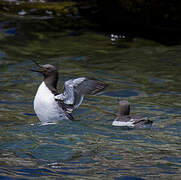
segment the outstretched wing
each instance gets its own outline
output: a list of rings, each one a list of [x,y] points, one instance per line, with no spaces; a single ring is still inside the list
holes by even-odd
[[[104,90],[107,86],[105,83],[99,80],[93,79],[84,78],[84,80],[80,81],[81,82],[75,84],[74,91],[74,105],[76,109],[81,103],[82,103],[84,95],[90,94],[88,95],[94,95]],[[79,78],[74,80],[76,82]]]
[[[108,85],[103,82],[99,80],[93,79],[84,78],[83,80],[78,83],[75,84],[75,90],[81,94],[85,94],[84,95],[88,94],[93,95],[98,93],[105,89],[107,86]],[[74,80],[76,83],[76,81],[80,78]]]
[[[82,78],[72,79],[65,82],[64,92],[61,94],[55,96],[55,100],[57,100],[59,105],[66,113],[71,114],[71,113],[74,109],[78,108],[81,103],[82,103],[84,96],[88,94],[93,95],[98,93],[105,89],[107,86],[106,84],[99,80],[94,79],[90,79],[83,77]]]
[[[63,110],[65,114],[68,118],[68,119],[73,120],[74,120],[73,115],[72,117],[73,106],[70,104],[68,104],[64,103],[64,101],[56,99],[55,99],[58,103],[59,107]]]

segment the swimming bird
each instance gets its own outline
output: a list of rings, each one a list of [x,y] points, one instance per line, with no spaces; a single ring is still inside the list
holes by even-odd
[[[59,121],[64,119],[68,119],[73,120],[72,112],[79,107],[82,102],[85,95],[90,94],[88,95],[93,95],[98,93],[104,90],[107,86],[105,83],[99,80],[86,78],[87,77],[82,77],[74,79],[67,80],[64,84],[64,92],[60,93],[57,91],[58,73],[58,72],[55,66],[48,64],[42,65],[36,62],[36,61],[32,61],[38,66],[38,70],[33,69],[29,69],[32,71],[37,72],[42,74],[44,78],[38,89],[34,99],[34,109],[40,121],[44,123],[50,123]]]
[[[128,101],[124,100],[120,101],[119,102],[119,110],[118,114],[116,118],[113,122],[112,125],[115,126],[122,126],[133,127],[140,128],[151,127],[153,122],[146,117],[138,116],[131,116],[130,113],[130,103]]]

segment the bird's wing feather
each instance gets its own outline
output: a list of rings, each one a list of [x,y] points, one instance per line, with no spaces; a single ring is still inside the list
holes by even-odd
[[[74,104],[76,109],[81,103],[82,103],[83,99],[84,96],[88,94],[91,95],[97,94],[98,93],[105,89],[107,85],[101,81],[94,79],[83,78],[85,79],[79,82],[80,83],[75,83],[74,89]],[[77,79],[75,79],[74,82],[76,82]]]
[[[86,78],[85,79],[75,86],[76,93],[77,91],[80,94],[86,95],[87,94],[93,95],[98,93],[105,89],[107,86],[106,84],[99,80],[94,79],[90,79]]]
[[[70,120],[74,120],[74,119],[71,113],[72,113],[73,109],[73,105],[64,103],[62,100],[57,100],[56,98],[56,100],[58,103],[59,107],[63,110],[65,114]]]
[[[55,96],[55,100],[57,100],[59,105],[63,110],[69,114],[76,108],[78,108],[81,103],[82,103],[84,96],[88,94],[93,95],[98,93],[105,89],[107,86],[106,84],[101,81],[94,79],[90,79],[83,77],[82,78],[72,79],[69,80],[65,82],[65,85],[63,94],[58,94],[60,95]]]

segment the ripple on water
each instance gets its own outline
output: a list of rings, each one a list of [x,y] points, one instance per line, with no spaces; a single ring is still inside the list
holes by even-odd
[[[116,180],[143,180],[145,179],[133,176],[121,176],[123,177],[119,177],[113,178]]]
[[[130,90],[126,90],[114,91],[110,91],[103,93],[105,95],[111,97],[122,97],[127,98],[137,96],[141,95],[140,94],[140,92],[135,90],[132,90],[128,89]]]
[[[32,150],[32,153],[34,157],[38,159],[42,159],[46,161],[63,161],[71,159],[74,156],[76,156],[76,151],[71,148],[65,147],[65,144],[61,145],[57,143],[55,145],[53,144],[43,143],[43,144],[38,146],[36,149]]]
[[[102,34],[90,32],[81,34],[78,36],[64,36],[60,33],[50,32],[29,32],[28,37],[25,32],[21,33],[21,27],[26,27],[21,24],[20,29],[12,28],[7,28],[7,33],[0,45],[1,50],[0,55],[1,82],[0,87],[0,128],[1,132],[0,137],[0,174],[2,178],[17,178],[21,179],[34,178],[51,178],[74,179],[141,179],[142,177],[146,179],[170,179],[172,178],[179,179],[181,163],[180,158],[180,114],[181,110],[180,101],[180,66],[171,66],[171,62],[179,64],[180,58],[180,47],[171,47],[168,54],[168,47],[148,46],[145,48],[139,46],[123,49],[110,45],[110,39]],[[33,64],[29,59],[37,55],[38,53],[41,57],[38,62],[57,64],[60,72],[60,78],[59,83],[63,84],[64,81],[71,78],[86,76],[103,80],[110,85],[104,92],[96,96],[87,96],[84,100],[83,104],[73,114],[76,120],[74,121],[64,121],[57,124],[41,125],[34,114],[32,102],[37,88],[42,79],[41,75],[35,74],[31,74],[26,70],[31,68]],[[152,118],[154,122],[152,130],[139,130],[126,128],[114,127],[111,124],[117,113],[117,98],[128,99],[133,105],[133,113],[147,115]],[[170,63],[163,60],[166,56]],[[143,96],[149,92],[150,96]]]

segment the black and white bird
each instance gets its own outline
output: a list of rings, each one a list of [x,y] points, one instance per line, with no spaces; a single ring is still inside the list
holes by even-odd
[[[82,77],[74,79],[71,79],[65,82],[64,87],[64,92],[62,93],[58,93],[57,88],[58,76],[58,72],[56,68],[52,65],[48,64],[42,65],[34,61],[34,63],[38,66],[39,70],[31,69],[31,71],[38,72],[42,74],[43,74],[44,78],[43,82],[40,85],[35,96],[34,101],[34,109],[39,119],[42,123],[50,123],[59,121],[64,119],[68,119],[73,120],[73,118],[72,113],[74,109],[77,109],[82,102],[85,95],[90,94],[88,95],[93,95],[98,93],[102,91],[106,88],[107,85],[103,82],[99,80],[86,78],[87,77]]]
[[[136,128],[151,128],[153,122],[149,119],[149,118],[138,115],[133,116],[131,115],[130,114],[130,103],[128,101],[124,100],[120,101],[119,102],[119,110],[118,114],[116,118],[113,122],[112,125],[115,126],[124,126]]]

